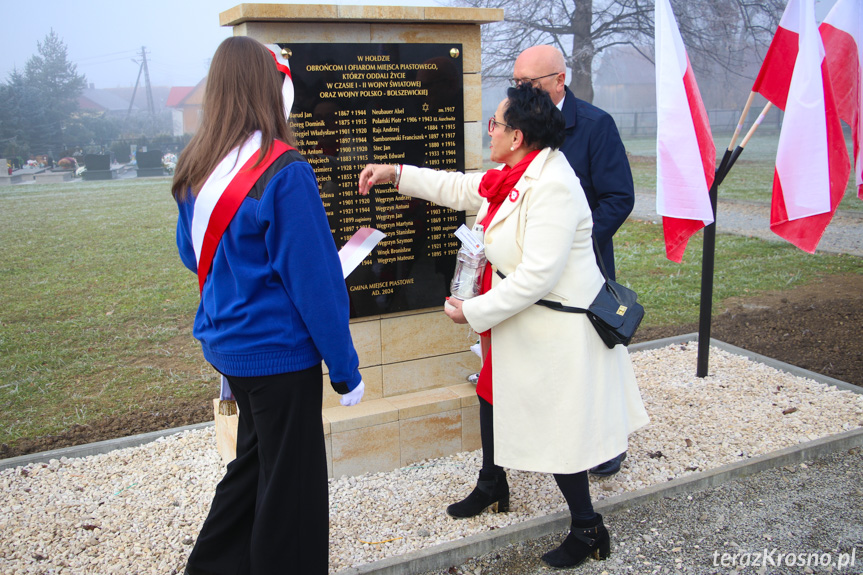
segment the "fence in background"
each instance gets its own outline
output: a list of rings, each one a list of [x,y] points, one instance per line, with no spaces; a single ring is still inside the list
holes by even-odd
[[[613,117],[622,136],[656,136],[656,129],[657,115],[655,110],[639,111],[617,111],[607,110]],[[741,110],[707,110],[711,126],[711,130],[715,133],[732,133],[739,119]],[[759,128],[759,133],[779,133],[784,112],[773,106],[768,112],[762,124]],[[752,109],[743,128],[744,132],[750,128],[760,110]]]

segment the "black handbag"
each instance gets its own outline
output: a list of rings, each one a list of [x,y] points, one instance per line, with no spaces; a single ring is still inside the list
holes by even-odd
[[[614,281],[609,278],[599,251],[598,245],[594,236],[593,245],[595,254],[605,281],[602,287],[592,303],[587,309],[583,308],[566,306],[556,301],[540,300],[535,303],[554,310],[572,313],[585,313],[607,347],[612,348],[619,344],[627,346],[631,341],[644,316],[644,307],[637,302],[637,294],[632,290]],[[498,271],[501,278],[505,276]]]

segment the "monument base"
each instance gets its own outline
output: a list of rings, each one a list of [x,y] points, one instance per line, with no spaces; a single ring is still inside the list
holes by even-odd
[[[426,459],[441,457],[480,448],[479,409],[474,385],[467,383],[406,394],[391,398],[364,400],[356,406],[323,408],[322,414],[327,458],[328,478],[389,471]],[[236,457],[238,415],[225,416],[219,413],[219,399],[213,399],[217,449],[225,466]]]
[[[137,168],[137,177],[139,178],[144,177],[162,177],[166,175],[164,168],[161,167],[157,168]]]
[[[0,175],[0,185],[11,185],[20,183],[22,181],[22,177],[19,175]]]
[[[117,178],[116,170],[88,170],[84,171],[82,176],[85,181],[109,180]]]
[[[70,171],[49,171],[33,176],[36,183],[46,184],[67,182],[72,180],[73,173]]]

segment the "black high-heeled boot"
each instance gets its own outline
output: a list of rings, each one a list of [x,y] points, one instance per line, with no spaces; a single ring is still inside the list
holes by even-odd
[[[478,515],[487,508],[491,507],[493,512],[509,512],[509,488],[505,472],[493,473],[480,471],[477,485],[468,497],[461,501],[447,507],[446,511],[449,516],[456,518],[468,518]]]
[[[610,554],[610,537],[602,521],[602,516],[597,514],[595,519],[584,522],[573,522],[569,534],[559,547],[543,555],[542,560],[551,567],[560,568],[570,568],[579,565],[589,557],[599,560],[605,560]]]

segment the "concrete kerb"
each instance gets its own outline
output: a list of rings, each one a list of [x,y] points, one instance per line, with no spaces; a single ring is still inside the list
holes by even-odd
[[[823,438],[704,472],[676,479],[641,490],[596,502],[595,509],[599,512],[606,513],[673,495],[697,491],[776,467],[798,464],[835,452],[863,446],[863,428]],[[420,573],[459,564],[469,559],[518,542],[530,540],[565,530],[569,524],[568,511],[555,514],[417,551],[341,571],[336,575],[401,575],[405,573]],[[0,470],[54,459],[80,457],[108,452],[118,449],[137,446],[180,432],[213,426],[212,421],[188,426],[22,456],[0,461]],[[711,338],[710,345],[792,374],[856,393],[863,393],[862,388],[775,360]],[[661,348],[673,344],[697,341],[699,334],[693,333],[629,346],[630,352]]]
[[[0,460],[0,470],[36,463],[45,463],[53,459],[86,457],[87,456],[107,453],[119,449],[130,447],[135,447],[152,442],[160,438],[191,430],[195,430],[213,426],[215,422],[202,423],[119,438],[31,454]]]

